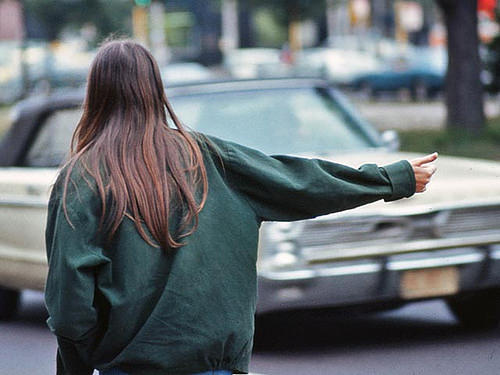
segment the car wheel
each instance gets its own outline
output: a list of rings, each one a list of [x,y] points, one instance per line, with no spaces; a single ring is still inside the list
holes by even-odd
[[[13,290],[0,287],[0,320],[8,320],[14,318],[18,311],[20,303],[20,292],[16,290]]]
[[[455,297],[448,300],[447,305],[453,314],[464,327],[477,329],[489,329],[497,327],[500,322],[500,290],[488,290],[469,295]]]
[[[424,80],[420,79],[417,79],[412,85],[411,91],[412,99],[415,101],[425,101],[429,96],[429,88],[427,84]]]

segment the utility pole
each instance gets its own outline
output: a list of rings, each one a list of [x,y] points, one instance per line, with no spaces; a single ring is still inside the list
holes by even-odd
[[[149,46],[149,33],[148,16],[149,10],[150,0],[135,0],[135,5],[132,10],[132,21],[133,33],[134,39],[145,46]]]
[[[152,52],[158,62],[159,66],[165,66],[169,61],[171,56],[167,44],[164,25],[165,21],[165,7],[161,1],[152,1],[150,8],[150,13],[149,36]]]
[[[298,51],[302,50],[301,32],[300,15],[299,10],[299,6],[295,2],[287,3],[286,11],[287,10],[289,20],[288,24],[288,37],[290,49],[292,56]]]
[[[335,35],[336,19],[336,12],[335,10],[336,0],[326,0],[326,11],[327,33],[327,40],[330,40]]]
[[[238,7],[237,0],[222,0],[222,7],[221,11],[222,17],[222,28],[221,49],[224,53],[231,50],[238,48],[240,43],[239,30]]]
[[[371,18],[371,28],[376,31],[380,32],[381,36],[385,34],[385,15],[387,11],[386,0],[372,0],[371,7],[372,5]]]

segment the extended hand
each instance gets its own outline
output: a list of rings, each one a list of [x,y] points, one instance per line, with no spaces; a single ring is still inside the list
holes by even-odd
[[[416,186],[416,192],[419,193],[426,191],[426,186],[430,181],[437,168],[435,164],[430,164],[438,158],[438,153],[434,153],[423,157],[415,159],[410,162],[413,168],[415,174]]]

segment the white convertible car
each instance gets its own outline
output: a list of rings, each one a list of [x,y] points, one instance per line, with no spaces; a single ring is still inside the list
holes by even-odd
[[[500,321],[500,163],[449,157],[441,157],[438,163],[439,170],[426,193],[391,203],[379,202],[346,212],[293,223],[263,223],[261,230],[258,268],[259,276],[258,313],[290,309],[331,308],[347,307],[373,309],[398,307],[406,302],[434,298],[444,298],[460,322],[470,326],[493,327]],[[416,156],[396,152],[396,138],[387,133],[382,135],[361,119],[340,94],[321,80],[255,80],[196,84],[168,88],[167,92],[180,118],[194,129],[248,145],[269,153],[284,153],[324,158],[356,166],[365,162],[386,163]],[[79,117],[84,92],[77,91],[22,102],[15,109],[15,122],[0,142],[0,316],[6,318],[14,316],[19,302],[19,291],[23,289],[43,290],[47,268],[44,245],[44,230],[49,189],[67,152],[72,132]]]

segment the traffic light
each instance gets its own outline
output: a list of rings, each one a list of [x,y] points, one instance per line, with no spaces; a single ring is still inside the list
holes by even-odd
[[[135,0],[135,4],[138,6],[145,7],[150,5],[151,1],[152,0]]]

